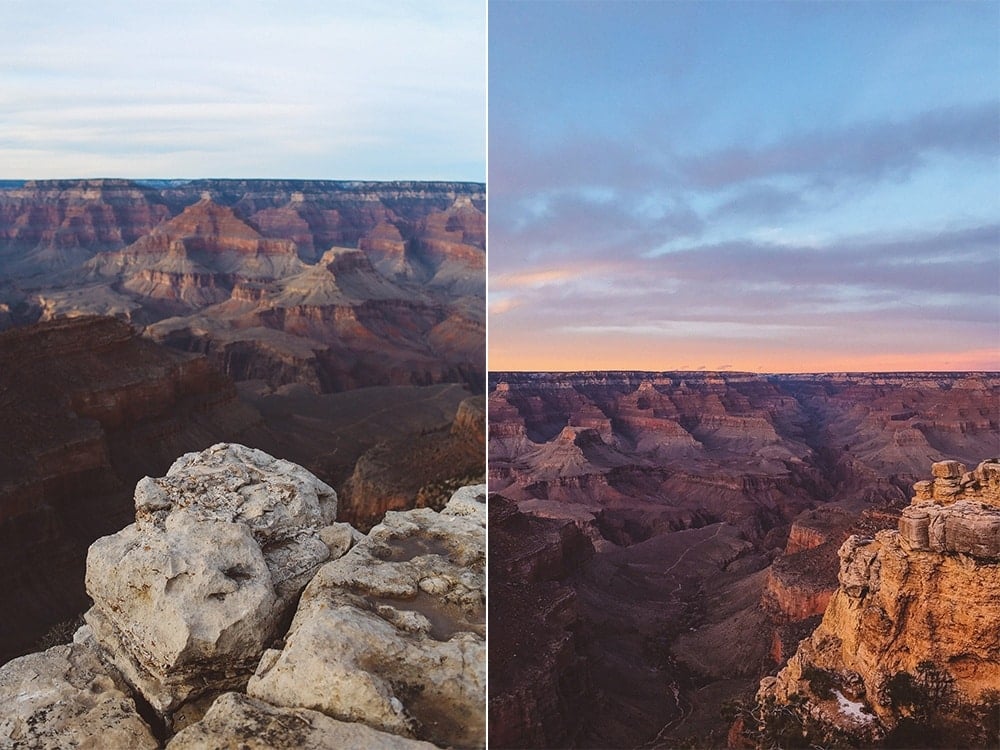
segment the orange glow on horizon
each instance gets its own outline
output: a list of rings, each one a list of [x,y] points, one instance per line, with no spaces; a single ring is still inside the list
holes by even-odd
[[[590,342],[586,347],[569,340],[557,342],[520,343],[514,346],[490,342],[488,366],[490,371],[544,371],[569,372],[590,370],[605,371],[635,370],[640,371],[735,371],[769,373],[878,372],[933,371],[1000,371],[1000,349],[916,353],[907,352],[849,353],[827,351],[784,351],[777,347],[733,346],[720,342],[678,344],[672,347],[656,346],[612,345],[605,342]]]

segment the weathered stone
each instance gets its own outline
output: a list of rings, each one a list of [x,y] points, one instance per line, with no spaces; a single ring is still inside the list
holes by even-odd
[[[947,460],[933,463],[931,467],[932,476],[936,479],[940,478],[949,479],[959,479],[966,471],[966,467],[958,461],[951,460]]]
[[[933,483],[933,497],[935,500],[948,501],[952,501],[956,496],[962,492],[960,480],[947,478],[949,479],[935,479]]]
[[[121,677],[102,664],[91,642],[76,642],[12,660],[0,668],[0,748],[81,748],[93,750],[153,750],[159,746],[145,722],[141,719]]]
[[[928,501],[933,498],[933,488],[934,484],[933,480],[922,480],[917,482],[912,486],[915,494],[915,500]]]
[[[444,744],[471,747],[484,745],[485,660],[484,585],[485,563],[485,506],[464,493],[446,514],[426,509],[388,513],[382,523],[340,559],[323,566],[305,590],[283,650],[267,651],[246,690],[250,695],[278,705],[311,708],[343,720],[363,722],[379,729]]]
[[[873,540],[853,535],[844,542],[838,552],[841,562],[841,567],[839,575],[840,586],[847,596],[854,598],[860,598],[877,589],[879,584],[879,562],[876,557],[877,546],[873,545]]]
[[[330,554],[330,559],[337,559],[347,552],[355,542],[361,539],[363,535],[347,523],[334,523],[319,529],[319,535],[321,539],[328,547]]]
[[[948,507],[946,513],[943,509],[932,513],[929,526],[929,539],[931,548],[943,552],[957,552],[989,559],[1000,559],[1000,511],[983,505],[962,500]]]
[[[904,509],[899,521],[899,531],[902,537],[915,549],[929,549],[929,516],[928,511],[911,506]]]
[[[342,750],[350,748],[363,748],[367,750],[437,750],[432,744],[378,731],[363,724],[338,721],[316,711],[305,709],[279,708],[237,693],[226,693],[218,698],[201,721],[178,733],[166,746],[171,750],[203,750],[207,748],[239,748],[243,750]]]
[[[158,712],[165,715],[201,692],[242,686],[306,582],[330,553],[316,528],[329,523],[337,505],[334,491],[299,466],[242,446],[219,444],[198,454],[187,454],[176,461],[163,479],[142,479],[136,492],[137,522],[93,544],[88,555],[86,584],[95,606],[85,615],[107,655]]]

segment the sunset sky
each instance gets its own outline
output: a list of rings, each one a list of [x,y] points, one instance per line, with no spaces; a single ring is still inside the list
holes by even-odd
[[[489,7],[489,369],[729,369],[771,372],[1000,369],[1000,3],[570,3],[492,2]]]
[[[0,0],[0,23],[5,41],[0,49],[0,178],[121,177],[267,177],[349,179],[438,179],[485,180],[485,4],[463,0],[374,0],[362,3],[345,0],[247,0],[143,2],[112,0],[90,3],[59,0]]]

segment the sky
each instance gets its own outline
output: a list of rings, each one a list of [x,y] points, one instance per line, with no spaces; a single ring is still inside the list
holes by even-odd
[[[152,178],[250,177],[333,179],[434,179],[480,181],[485,180],[486,4],[464,0],[292,0],[167,0],[163,2],[108,0],[92,3],[45,0],[0,0],[0,179],[99,177]]]
[[[1000,370],[1000,3],[507,2],[492,0],[489,4],[489,363],[491,371],[611,369],[794,372],[925,370]]]

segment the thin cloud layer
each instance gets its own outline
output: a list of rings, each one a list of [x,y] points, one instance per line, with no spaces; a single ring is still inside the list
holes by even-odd
[[[845,5],[818,15],[767,3],[691,8],[674,4],[630,6],[628,22],[618,19],[611,4],[545,6],[499,3],[491,8],[490,195],[490,366],[494,369],[585,369],[599,366],[666,369],[708,362],[750,370],[871,369],[962,369],[1000,369],[1000,181],[1000,103],[996,98],[998,40],[978,31],[978,9],[950,9],[938,4],[883,9],[895,26]],[[691,29],[694,58],[683,65],[655,42],[657,27],[666,35],[682,21]],[[524,28],[553,35],[550,48],[526,46],[517,60],[505,35]],[[863,81],[865,89],[897,92],[896,100],[851,97],[840,79]],[[920,55],[899,61],[882,53],[910,38],[926,40]],[[817,58],[833,50],[812,43],[825,33],[854,56]],[[632,29],[631,47],[611,49],[618,25]],[[774,47],[787,58],[781,67],[760,64]],[[767,49],[732,42],[757,34],[769,40]],[[538,71],[544,96],[533,91],[524,69]],[[970,86],[983,70],[992,71],[993,87]],[[578,49],[571,44],[583,38],[608,49]],[[775,92],[797,90],[798,98],[776,97]],[[712,36],[731,43],[712,50]]]
[[[361,8],[342,3],[279,3],[213,4],[180,2],[156,5],[118,0],[94,7],[50,2],[8,2],[0,5],[0,22],[10,33],[0,53],[0,154],[6,178],[87,176],[176,177],[213,176],[480,180],[484,179],[485,9],[452,0],[423,4],[393,2],[367,3]]]

